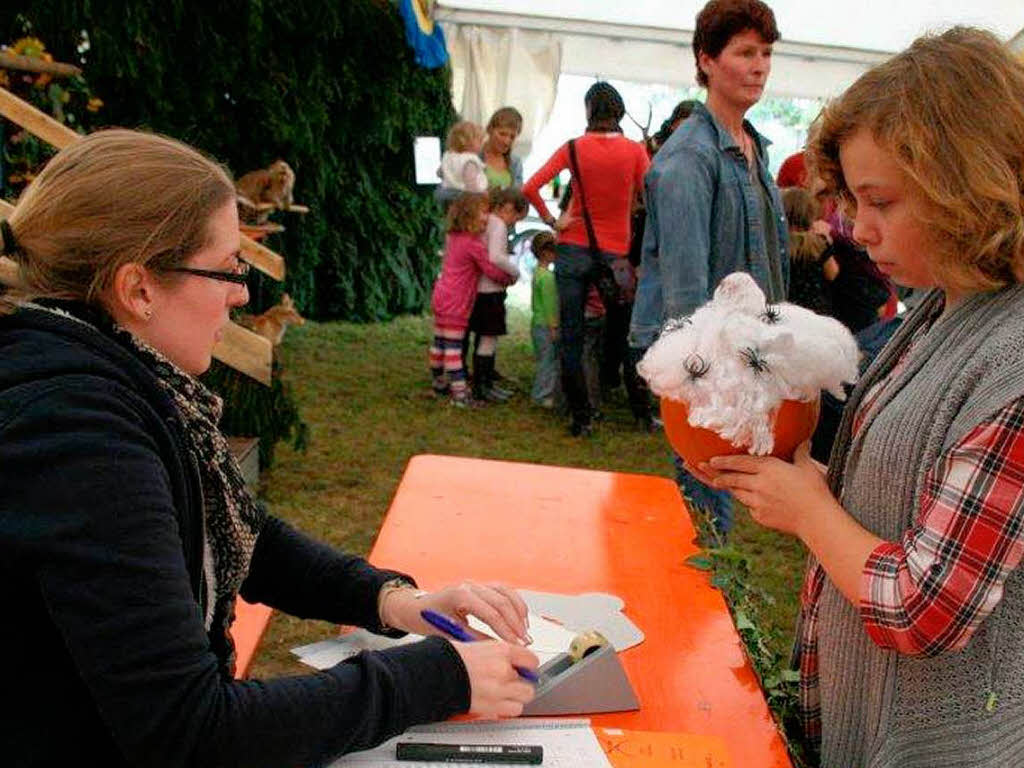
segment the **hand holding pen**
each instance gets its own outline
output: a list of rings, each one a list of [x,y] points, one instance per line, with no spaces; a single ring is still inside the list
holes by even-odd
[[[515,717],[521,715],[524,705],[534,697],[538,659],[532,652],[520,646],[489,639],[481,641],[453,620],[428,609],[421,612],[423,620],[455,641],[452,645],[463,661],[469,679],[471,698],[469,712],[487,717]]]
[[[448,617],[434,611],[426,609],[421,611],[421,617],[432,626],[451,638],[464,642],[473,642],[480,639],[472,635],[463,627]],[[537,683],[539,679],[536,672],[528,667],[522,666],[513,666],[520,677],[532,683]]]

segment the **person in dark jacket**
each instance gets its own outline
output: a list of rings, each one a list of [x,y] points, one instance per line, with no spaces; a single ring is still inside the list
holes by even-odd
[[[247,302],[246,265],[240,259],[235,192],[225,172],[195,151],[169,138],[115,129],[87,136],[60,152],[26,190],[12,214],[0,223],[0,249],[18,266],[13,286],[0,295],[0,594],[6,617],[0,652],[10,663],[3,690],[13,705],[0,728],[4,765],[205,766],[292,766],[321,764],[344,752],[372,747],[411,725],[470,711],[492,716],[516,716],[534,692],[512,666],[537,667],[536,657],[524,648],[526,607],[511,589],[472,583],[419,594],[412,579],[319,544],[268,513],[251,498],[216,423],[222,403],[194,378],[206,369],[232,309]],[[297,616],[363,626],[378,633],[432,632],[419,615],[427,607],[463,620],[470,613],[489,623],[505,641],[466,644],[435,637],[383,652],[363,653],[321,673],[259,681],[234,679],[230,627],[238,594]]]

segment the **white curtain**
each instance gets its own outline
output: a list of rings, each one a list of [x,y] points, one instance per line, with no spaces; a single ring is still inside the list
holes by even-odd
[[[522,158],[528,155],[535,137],[547,121],[554,103],[558,78],[561,69],[562,51],[559,37],[550,33],[510,28],[492,28],[455,24],[444,26],[453,74],[453,102],[460,116],[485,126],[492,113],[502,106],[514,106],[523,116],[523,128],[513,151]]]

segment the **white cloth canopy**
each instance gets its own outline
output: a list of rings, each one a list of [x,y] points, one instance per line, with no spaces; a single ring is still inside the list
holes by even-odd
[[[436,5],[436,19],[445,26],[452,61],[454,102],[462,117],[484,123],[495,108],[512,103],[525,114],[517,152],[525,155],[550,113],[561,73],[682,87],[696,85],[691,41],[695,17],[706,0],[441,0]],[[903,48],[921,34],[963,23],[989,29],[1015,50],[1024,52],[1024,4],[1019,0],[898,0],[860,0],[822,5],[804,0],[770,0],[782,38],[774,47],[773,64],[766,95],[824,99],[837,95],[866,70]]]
[[[987,28],[1019,50],[1024,46],[1024,4],[1017,0],[979,0],[973,4],[957,0],[867,0],[823,5],[802,0],[770,0],[783,39],[776,46],[776,56],[767,90],[769,95],[822,98],[838,94],[863,71],[906,46],[920,34],[960,23]],[[469,25],[483,28],[545,31],[561,42],[561,71],[589,76],[686,86],[694,84],[694,64],[690,47],[695,17],[704,0],[634,0],[625,3],[606,0],[441,0],[435,13],[449,34]]]
[[[561,70],[561,40],[554,34],[508,27],[484,27],[473,25],[457,25],[446,30],[448,47],[453,69],[453,102],[461,117],[485,126],[494,110],[506,105],[514,105],[523,116],[523,127],[515,151],[523,155],[529,154],[533,138],[547,120],[555,100],[557,80]]]

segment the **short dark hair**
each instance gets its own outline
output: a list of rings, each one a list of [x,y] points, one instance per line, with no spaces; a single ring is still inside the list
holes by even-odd
[[[529,209],[529,203],[522,191],[519,187],[511,186],[506,188],[493,187],[489,191],[489,202],[491,210],[493,211],[506,204],[511,204],[517,213],[521,215],[527,213]]]
[[[531,249],[535,257],[539,260],[542,252],[549,250],[555,252],[556,244],[555,239],[551,232],[543,231],[536,234],[531,241]]]
[[[655,148],[660,148],[668,139],[681,122],[688,118],[699,102],[695,100],[685,100],[677,104],[670,115],[662,124],[660,128],[653,136]]]
[[[749,29],[757,31],[766,43],[775,43],[780,37],[774,14],[770,7],[760,0],[710,0],[697,15],[692,44],[695,58],[698,83],[705,88],[708,84],[707,76],[700,68],[699,57],[702,52],[715,59],[734,36]]]

